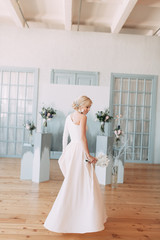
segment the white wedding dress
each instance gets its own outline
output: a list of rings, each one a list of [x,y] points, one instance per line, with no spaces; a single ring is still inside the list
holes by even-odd
[[[64,180],[60,190],[51,210],[44,224],[44,227],[51,231],[55,232],[64,233],[78,233],[95,232],[100,231],[104,229],[104,224],[107,218],[105,209],[103,199],[100,188],[95,172],[93,164],[90,164],[85,161],[85,154],[80,137],[80,125],[73,124],[70,114],[66,119],[63,137],[63,148],[64,150],[59,160],[59,164],[62,172],[64,176]],[[67,146],[68,138],[69,133],[71,140]]]

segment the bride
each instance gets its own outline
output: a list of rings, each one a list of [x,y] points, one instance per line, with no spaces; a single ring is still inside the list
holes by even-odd
[[[44,227],[53,232],[66,233],[78,233],[95,232],[103,230],[107,218],[106,215],[103,199],[97,178],[95,174],[94,165],[97,161],[97,159],[90,155],[86,135],[87,114],[90,110],[92,103],[91,99],[86,96],[81,96],[79,99],[73,102],[72,106],[75,111],[66,118],[63,136],[63,152],[58,162],[64,176],[64,180],[60,190],[51,210],[44,224]],[[69,134],[71,139],[70,143],[68,145],[68,138]]]

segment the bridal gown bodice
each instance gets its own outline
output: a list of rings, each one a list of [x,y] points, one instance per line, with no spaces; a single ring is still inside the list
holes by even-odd
[[[63,151],[66,147],[68,142],[68,136],[70,136],[71,142],[81,142],[81,136],[80,129],[80,125],[78,125],[74,123],[73,122],[70,115],[69,115],[66,120],[64,129],[63,138]]]
[[[80,125],[76,125],[72,120],[70,115],[66,118],[63,136],[63,152],[59,160],[58,160],[60,168],[64,176],[64,180],[60,190],[57,197],[47,218],[44,225],[48,230],[56,232],[67,233],[80,233],[93,232],[100,231],[104,229],[104,224],[106,220],[106,213],[104,205],[104,201],[101,192],[99,184],[95,173],[93,164],[87,163],[85,160],[85,154],[82,143],[81,138],[81,132]],[[68,145],[68,137],[69,135],[71,140]]]
[[[69,134],[71,139],[71,141],[81,141],[80,125],[78,125],[74,123],[73,122],[70,115],[69,115],[66,122],[67,127],[68,131],[66,130],[67,135]],[[68,136],[64,136],[64,138],[68,137]]]

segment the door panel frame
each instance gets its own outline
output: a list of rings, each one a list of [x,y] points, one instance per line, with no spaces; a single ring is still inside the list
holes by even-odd
[[[153,163],[154,157],[154,151],[155,131],[155,127],[156,111],[157,91],[157,84],[158,76],[154,75],[132,74],[112,73],[111,72],[110,92],[110,111],[113,116],[114,112],[113,114],[114,98],[114,90],[115,78],[124,79],[137,79],[135,80],[141,79],[148,80],[152,80],[151,102],[150,122],[149,129],[149,140],[148,147],[149,145],[148,154],[148,160],[133,160],[135,159],[130,160],[126,160],[126,154],[125,152],[124,160],[125,162],[144,163]],[[127,115],[128,117],[129,109],[129,95],[128,93],[127,106]],[[121,80],[120,93],[120,100],[122,96],[121,91],[122,93],[122,82]],[[136,80],[136,94],[138,94],[138,85]],[[141,139],[141,143],[140,148],[141,146],[141,151],[143,150],[142,145],[142,137]],[[135,120],[134,123],[134,138],[135,136],[135,124]],[[143,124],[143,120],[142,122],[142,131],[144,127]],[[134,110],[136,111],[137,107],[137,103],[136,106]],[[143,99],[143,105],[144,107],[144,103],[145,99]],[[128,87],[128,92],[130,92],[130,90]],[[119,110],[119,114],[121,114],[120,111],[120,107]],[[114,127],[112,122],[112,129]],[[133,147],[135,147],[134,143],[133,142]],[[145,94],[147,93],[143,91]],[[143,110],[144,112],[144,108],[143,106]],[[127,121],[127,125],[128,123],[128,119]],[[144,87],[145,89],[145,84]]]
[[[30,68],[12,67],[5,67],[1,66],[0,69],[0,81],[2,80],[2,73],[4,72],[8,72],[9,74],[9,84],[8,82],[9,88],[9,92],[12,85],[10,84],[11,82],[11,73],[14,72],[18,74],[17,77],[17,84],[12,84],[16,86],[17,86],[17,97],[15,98],[16,102],[16,111],[12,113],[15,114],[17,113],[18,103],[18,92],[20,84],[19,79],[19,74],[22,73],[26,73],[26,79],[27,81],[27,74],[31,73],[34,74],[34,82],[32,86],[33,86],[33,94],[32,103],[33,101],[32,107],[32,111],[31,116],[32,114],[32,119],[36,125],[37,115],[37,106],[38,88],[38,72],[39,70],[35,68]],[[13,157],[18,158],[16,157],[21,157],[21,155],[16,155],[16,147],[19,141],[21,144],[24,144],[25,140],[25,129],[23,129],[23,141],[21,142],[15,138],[16,134],[15,134],[13,143],[15,144],[14,149],[15,147],[15,153],[14,155],[10,154],[0,154],[0,157]],[[10,105],[9,104],[10,100],[15,100],[11,98],[10,99],[10,95],[8,95],[8,102],[7,123],[8,121],[7,128],[7,137],[9,133],[8,132],[10,127],[9,124],[9,116],[10,112],[9,109]],[[1,93],[2,95],[2,89],[0,92],[0,114],[1,112],[1,104],[2,98]],[[6,142],[6,153],[8,153],[8,150],[7,150],[9,142],[8,141],[8,136],[5,142]],[[15,132],[17,128],[17,116],[16,118],[16,123],[14,131]],[[25,86],[25,90],[28,87],[27,82],[26,83],[22,85]],[[25,103],[28,101],[26,97],[24,100],[24,104]],[[23,112],[24,116],[27,116],[27,112]],[[2,86],[2,83],[0,82],[0,86]],[[25,106],[24,109],[26,106],[25,104]],[[1,122],[1,118],[0,120]]]

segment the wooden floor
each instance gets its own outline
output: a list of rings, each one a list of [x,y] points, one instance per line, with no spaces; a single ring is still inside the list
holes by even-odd
[[[26,239],[35,240],[77,240],[81,239],[88,240],[92,239],[99,240],[110,240],[114,239],[131,240],[160,240],[160,165],[149,165],[129,164],[125,165],[125,180],[124,184],[119,184],[118,188],[112,190],[110,186],[101,186],[102,193],[103,193],[108,216],[108,220],[105,225],[105,230],[97,233],[77,234],[60,234],[50,232],[43,227],[43,223],[49,212],[59,190],[63,180],[63,177],[61,173],[56,160],[51,160],[51,180],[47,182],[36,184],[29,181],[23,181],[19,179],[20,173],[20,159],[0,159],[0,240],[22,240]]]

